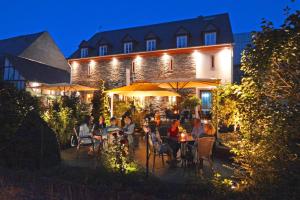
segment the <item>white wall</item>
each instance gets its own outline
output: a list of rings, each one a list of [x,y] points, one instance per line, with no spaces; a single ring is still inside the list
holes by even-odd
[[[231,48],[227,48],[226,46],[226,48],[219,50],[215,52],[208,52],[210,53],[198,51],[193,53],[194,61],[195,59],[196,71],[196,78],[200,78],[207,79],[212,78],[221,79],[221,83],[223,84],[232,82],[232,78],[233,74],[232,69],[232,60],[233,52],[232,54],[233,49]],[[211,68],[212,63],[211,58],[212,55],[214,55],[214,69]]]

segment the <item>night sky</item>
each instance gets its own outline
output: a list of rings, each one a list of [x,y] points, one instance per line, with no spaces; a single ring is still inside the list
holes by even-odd
[[[94,34],[99,31],[123,28],[177,20],[196,17],[200,15],[204,16],[221,13],[228,12],[230,16],[232,28],[234,33],[247,32],[254,30],[259,30],[261,19],[265,18],[274,22],[276,26],[280,25],[284,19],[283,10],[287,5],[293,9],[300,9],[300,0],[293,3],[289,0],[151,0],[147,1],[137,0],[21,0],[1,0],[0,22],[0,39],[48,30],[65,55],[68,56],[77,48],[81,40],[88,39]]]

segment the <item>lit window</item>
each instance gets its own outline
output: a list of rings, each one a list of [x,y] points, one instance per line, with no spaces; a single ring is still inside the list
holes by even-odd
[[[156,40],[154,39],[150,39],[152,40],[147,40],[146,43],[146,50],[148,51],[152,51],[156,50]]]
[[[209,33],[205,33],[205,39],[204,37],[205,43],[205,45],[215,45],[216,43],[216,32],[211,32]]]
[[[100,46],[99,47],[99,56],[103,56],[107,55],[107,48],[108,50],[107,45],[102,45]]]
[[[176,39],[177,43],[177,48],[182,48],[187,47],[187,36],[185,35],[183,36],[177,36],[177,41]]]
[[[127,54],[132,52],[133,50],[133,43],[131,42],[128,42],[124,43],[124,53]]]
[[[81,48],[80,54],[81,56],[81,58],[88,57],[88,48]]]
[[[210,91],[202,91],[201,94],[201,106],[203,111],[206,111],[211,109],[212,105],[212,95]]]

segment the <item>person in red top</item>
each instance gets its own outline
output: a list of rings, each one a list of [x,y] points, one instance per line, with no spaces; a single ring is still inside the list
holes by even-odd
[[[168,130],[169,144],[172,149],[173,153],[173,158],[175,161],[177,157],[177,153],[180,148],[180,144],[178,143],[179,131],[179,124],[180,126],[179,120],[173,120],[171,126]]]

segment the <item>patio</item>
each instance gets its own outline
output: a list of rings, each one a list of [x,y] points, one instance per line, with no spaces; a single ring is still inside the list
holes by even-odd
[[[176,168],[171,168],[167,163],[163,166],[161,159],[157,157],[156,159],[154,171],[152,169],[153,160],[153,156],[150,156],[149,163],[149,172],[156,177],[163,181],[175,183],[185,183],[201,179],[201,177],[195,175],[195,167],[185,168],[181,167],[181,163],[178,163]],[[76,148],[72,148],[61,151],[62,163],[65,165],[72,167],[88,168],[95,169],[99,161],[98,161],[93,157],[87,155],[88,148],[82,147],[79,152],[79,157],[77,158]],[[215,155],[213,161],[213,167],[215,172],[221,174],[223,178],[230,177],[233,173],[233,171],[230,160],[222,153],[222,149],[218,147]],[[146,163],[146,145],[145,141],[141,139],[139,143],[139,147],[135,151],[134,159],[144,170]],[[211,178],[213,174],[209,167],[207,162],[204,162],[204,169],[203,178]]]

